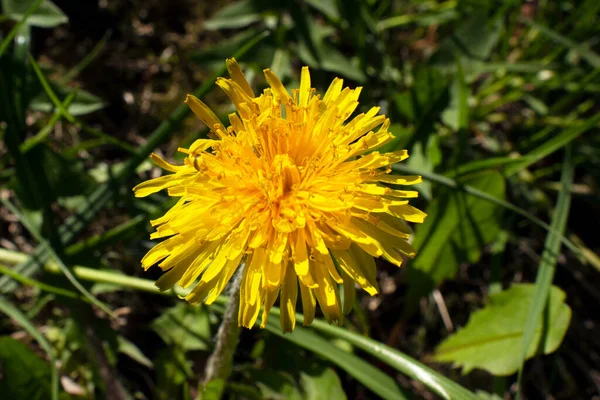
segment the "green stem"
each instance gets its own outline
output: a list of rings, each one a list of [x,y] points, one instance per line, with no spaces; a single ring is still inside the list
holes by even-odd
[[[231,283],[228,300],[216,338],[216,345],[214,350],[207,362],[205,369],[205,376],[200,389],[198,399],[204,398],[204,394],[208,392],[206,389],[210,387],[211,394],[214,389],[219,393],[217,398],[221,397],[224,385],[232,370],[233,358],[239,341],[240,329],[238,322],[238,315],[240,296],[240,287],[243,275],[244,263],[238,269],[234,278]]]

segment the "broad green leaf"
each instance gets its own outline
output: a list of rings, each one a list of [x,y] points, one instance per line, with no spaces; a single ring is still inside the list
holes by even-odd
[[[456,64],[456,59],[459,58],[464,69],[467,81],[471,81],[475,77],[482,71],[482,67],[490,55],[492,50],[499,40],[502,29],[502,18],[496,18],[493,22],[487,19],[483,10],[464,21],[453,34],[442,41],[437,51],[431,58],[431,63],[443,70],[452,71]]]
[[[478,261],[483,247],[496,237],[500,229],[500,221],[502,209],[496,205],[473,196],[468,196],[459,191],[451,190],[443,193],[432,201],[426,211],[428,216],[425,222],[417,227],[413,244],[418,252],[417,258],[410,265],[410,276],[415,277],[424,275],[427,279],[436,284],[447,278],[452,278],[456,273],[461,262],[467,261],[473,263]],[[485,192],[497,198],[504,198],[505,184],[503,176],[496,172],[484,172],[461,181],[462,184],[469,185]]]
[[[30,5],[23,15],[4,38],[0,44],[0,59],[6,50],[13,41],[18,32],[29,31],[29,27],[26,23],[30,16],[38,9],[42,2],[42,0],[34,0]],[[29,46],[29,42],[27,42],[26,46]],[[18,42],[15,44],[18,45]]]
[[[58,400],[59,386],[58,369],[56,366],[56,358],[54,352],[54,350],[46,339],[36,328],[32,323],[20,310],[0,296],[0,312],[7,315],[11,318],[27,331],[38,343],[46,353],[50,361],[50,373],[48,379],[50,383],[50,396],[52,400]],[[0,388],[2,384],[2,380],[0,380]],[[4,346],[0,346],[0,351]],[[5,393],[3,390],[1,393]]]
[[[210,324],[205,307],[194,307],[182,302],[178,302],[176,306],[162,313],[162,315],[153,321],[151,325],[154,331],[162,338],[165,343],[175,346],[185,351],[196,350],[208,350],[211,337]]]
[[[26,23],[31,26],[50,28],[68,22],[68,18],[51,0],[44,0],[36,10],[27,18]],[[15,20],[19,21],[35,1],[33,0],[2,0],[3,12]]]
[[[200,392],[197,399],[200,400],[221,400],[224,392],[225,386],[225,381],[222,379],[216,379],[207,383],[206,386],[198,388]]]
[[[528,314],[528,308],[536,287],[531,284],[516,284],[507,290],[489,296],[488,303],[484,308],[473,313],[465,327],[442,342],[435,351],[434,359],[438,361],[453,362],[455,366],[462,367],[462,372],[466,374],[475,368],[484,369],[495,375],[503,376],[515,373],[519,367],[524,328]],[[551,287],[547,311],[543,320],[538,320],[531,344],[527,352],[527,359],[539,353],[548,354],[556,350],[562,341],[567,330],[571,316],[571,309],[564,303],[565,293],[557,287]]]
[[[458,181],[439,174],[416,170],[400,163],[392,166],[392,170],[409,175],[422,175],[423,179],[433,182],[452,189],[457,190],[474,197],[478,198],[507,210],[511,211],[526,218],[537,225],[548,231],[558,235],[562,243],[571,251],[578,256],[583,254],[581,250],[571,241],[562,234],[540,219],[523,209],[511,203],[472,186],[464,184]]]
[[[311,372],[301,372],[300,377],[300,382],[304,392],[306,400],[318,400],[323,399],[338,400],[344,400],[347,398],[344,392],[339,377],[332,368],[321,368]]]
[[[251,375],[252,379],[255,383],[264,399],[269,399],[304,400],[303,396],[292,375],[289,373],[281,371],[263,370],[252,370]]]
[[[2,398],[11,399],[45,400],[51,397],[51,391],[50,387],[51,377],[51,370],[49,365],[24,344],[19,341],[7,336],[0,337],[0,364],[1,368],[0,391]]]
[[[320,24],[311,17],[306,17],[305,13],[295,8],[298,18],[294,21],[295,25],[294,30],[298,42],[295,51],[297,56],[307,65],[316,69],[321,69],[339,74],[340,77],[349,78],[359,83],[365,81],[366,77],[364,73],[352,60],[326,41],[327,38],[336,32],[329,26],[324,24]]]
[[[256,8],[254,2],[247,0],[242,0],[227,5],[222,8],[210,19],[204,23],[204,28],[208,30],[232,29],[245,27],[255,22],[259,21],[262,17],[260,12]]]

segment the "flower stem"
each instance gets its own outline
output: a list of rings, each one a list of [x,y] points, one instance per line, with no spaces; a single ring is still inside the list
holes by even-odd
[[[241,264],[232,281],[230,287],[229,296],[225,311],[216,337],[216,345],[214,350],[207,362],[205,369],[205,376],[200,388],[200,393],[199,398],[202,399],[204,393],[211,383],[214,382],[214,390],[211,386],[210,391],[217,390],[222,393],[225,382],[231,373],[234,354],[239,341],[240,332],[240,328],[238,324],[238,315],[240,295],[240,287],[243,274],[244,264]]]

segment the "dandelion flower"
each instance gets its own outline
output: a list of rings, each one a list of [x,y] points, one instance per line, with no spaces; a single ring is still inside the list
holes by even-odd
[[[421,182],[421,177],[392,175],[390,165],[408,158],[407,150],[380,154],[376,149],[394,138],[389,131],[390,121],[375,107],[350,119],[358,105],[361,88],[343,88],[343,79],[335,78],[322,98],[311,86],[308,66],[301,70],[300,88],[289,93],[275,74],[267,68],[264,73],[269,86],[257,98],[234,58],[226,61],[231,79],[218,78],[216,82],[232,100],[238,112],[229,115],[230,126],[226,127],[208,107],[194,96],[188,95],[186,102],[194,113],[211,129],[211,139],[197,139],[188,149],[180,148],[180,152],[187,154],[183,165],[173,165],[154,154],[150,157],[161,168],[172,173],[139,184],[134,189],[136,197],[143,197],[164,189],[179,200],[165,215],[153,221],[152,239],[167,238],[150,250],[141,262],[145,270],[157,263],[165,273],[155,282],[162,291],[176,284],[194,289],[184,298],[192,304],[215,302],[241,263],[245,265],[240,289],[239,324],[251,328],[263,308],[261,328],[265,326],[269,311],[279,296],[281,328],[285,332],[294,330],[296,302],[300,296],[306,325],[314,319],[317,302],[328,322],[339,322],[352,308],[355,296],[355,283],[371,295],[378,293],[375,258],[381,256],[399,267],[405,257],[413,257],[415,252],[408,242],[410,230],[406,222],[423,222],[425,214],[409,204],[409,199],[417,197],[417,192],[397,188]],[[344,291],[342,306],[339,290]]]

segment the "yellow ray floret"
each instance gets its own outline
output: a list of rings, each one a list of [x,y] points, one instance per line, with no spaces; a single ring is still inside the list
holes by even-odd
[[[161,291],[176,285],[193,288],[186,298],[192,304],[215,301],[240,265],[244,266],[240,292],[238,324],[252,328],[263,309],[261,327],[265,326],[270,309],[278,298],[283,332],[293,331],[296,322],[295,309],[300,296],[306,325],[314,319],[317,302],[327,321],[338,322],[353,308],[355,284],[372,295],[378,294],[374,257],[382,257],[399,266],[406,257],[414,257],[415,251],[407,241],[411,232],[406,222],[423,222],[426,214],[409,204],[409,199],[417,197],[416,191],[398,189],[396,185],[412,185],[420,182],[422,177],[391,175],[389,166],[409,157],[405,150],[383,153],[376,150],[394,138],[389,131],[390,121],[375,107],[352,118],[361,89],[343,88],[343,80],[336,77],[322,98],[312,87],[308,67],[302,68],[299,88],[290,93],[271,70],[263,71],[269,86],[257,98],[237,62],[231,58],[226,62],[231,79],[220,78],[216,81],[236,106],[237,113],[229,115],[230,126],[226,127],[208,106],[190,94],[185,102],[212,132],[211,139],[198,139],[190,147],[178,149],[187,156],[182,165],[174,165],[152,153],[151,159],[169,174],[141,183],[134,188],[136,197],[143,197],[164,189],[180,200],[166,214],[151,223],[156,229],[151,239],[166,238],[147,253],[141,262],[145,270],[156,264],[166,273],[156,282]],[[344,305],[340,300],[340,289],[344,294]]]

